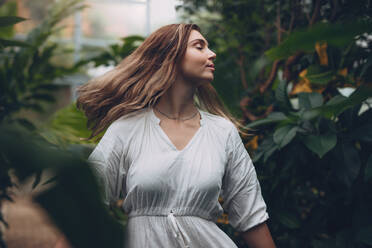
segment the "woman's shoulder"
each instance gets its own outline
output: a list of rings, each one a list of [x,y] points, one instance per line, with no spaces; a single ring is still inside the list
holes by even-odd
[[[202,114],[205,119],[204,121],[209,125],[216,128],[221,129],[225,131],[229,131],[234,128],[235,128],[235,126],[232,121],[224,117],[217,115],[204,111],[201,110]]]
[[[111,130],[109,131],[112,133],[123,135],[127,135],[127,134],[132,132],[139,123],[143,122],[143,119],[147,111],[147,109],[141,109],[122,116],[110,124],[107,131]]]

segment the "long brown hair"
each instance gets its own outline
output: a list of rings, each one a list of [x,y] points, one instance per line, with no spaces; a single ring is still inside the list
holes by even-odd
[[[188,38],[192,30],[196,30],[200,32],[200,28],[195,24],[172,24],[161,27],[151,34],[135,51],[120,62],[115,68],[103,75],[93,79],[78,89],[77,107],[85,112],[88,120],[88,126],[92,131],[91,138],[96,136],[103,131],[114,121],[122,116],[141,109],[155,105],[158,99],[168,90],[175,80],[178,72],[178,66],[186,51]],[[224,106],[213,86],[209,82],[198,87],[195,94],[196,98],[195,104],[201,109],[210,113],[221,116],[230,120],[238,127],[243,127],[229,112]]]

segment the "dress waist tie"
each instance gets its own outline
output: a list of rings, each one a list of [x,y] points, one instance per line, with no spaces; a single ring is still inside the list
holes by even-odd
[[[169,214],[167,216],[168,220],[170,221],[174,237],[176,238],[183,248],[190,248],[190,239],[187,234],[182,227],[178,222],[174,216],[172,209]]]

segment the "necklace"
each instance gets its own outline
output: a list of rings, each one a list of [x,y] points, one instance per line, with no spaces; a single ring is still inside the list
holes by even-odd
[[[160,113],[169,119],[175,120],[184,121],[194,118],[198,112],[197,110],[192,116],[182,119],[168,116],[168,115],[164,113],[154,106],[155,109]]]

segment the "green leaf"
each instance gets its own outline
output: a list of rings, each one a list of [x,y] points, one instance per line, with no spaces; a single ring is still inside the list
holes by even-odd
[[[13,25],[15,24],[26,20],[25,18],[14,16],[0,16],[0,27],[3,27]]]
[[[266,161],[278,147],[273,140],[272,135],[271,135],[267,137],[260,143],[260,144],[254,154],[253,161],[254,162],[259,161],[264,155],[264,164]]]
[[[319,116],[324,116],[322,117],[329,118],[336,117],[346,110],[356,105],[360,104],[370,97],[372,97],[372,87],[368,85],[362,85],[356,89],[350,96],[345,98],[343,97],[337,97],[336,99],[332,99],[324,105],[320,106],[321,107],[313,108],[308,110],[303,113],[302,118],[306,120],[310,120],[315,118]]]
[[[288,212],[281,212],[276,216],[280,223],[287,227],[291,229],[295,229],[300,227],[300,222],[298,218],[293,214]]]
[[[340,104],[348,98],[342,95],[336,95],[327,102],[326,103],[325,105],[330,106]]]
[[[298,127],[290,125],[286,125],[277,129],[274,133],[273,138],[275,143],[279,145],[279,149],[283,148],[285,146],[290,142],[292,141],[292,140],[296,135],[296,133],[298,129]]]
[[[315,153],[321,158],[328,152],[333,148],[334,148],[337,142],[337,138],[336,134],[330,132],[325,134],[319,135],[310,135],[306,136],[302,139],[304,144],[306,145],[306,147]]]
[[[284,80],[280,80],[279,84],[275,91],[275,97],[281,108],[289,110],[291,109],[291,105],[288,97],[287,88],[287,82]]]
[[[0,46],[5,47],[12,46],[29,47],[31,46],[28,43],[20,41],[14,40],[12,40],[0,39]]]
[[[306,76],[306,77],[311,83],[320,85],[324,85],[328,84],[328,82],[332,80],[332,79],[335,74],[331,69],[330,71],[327,67],[318,65],[311,65],[306,69],[308,70]]]
[[[372,179],[372,155],[370,155],[367,162],[365,169],[365,181],[368,181]]]
[[[310,93],[299,93],[298,96],[300,109],[304,109],[307,110],[309,109],[318,107],[322,105],[323,103],[323,99],[322,95],[316,92],[312,92]]]
[[[74,247],[121,247],[123,242],[123,227],[109,215],[107,209],[100,200],[98,187],[93,175],[86,163],[70,160],[65,161],[70,162],[70,166],[66,166],[60,173],[55,186],[38,196],[36,200],[42,207],[46,209],[48,213],[56,224],[65,234]]]
[[[21,182],[33,174],[41,169],[52,169],[58,176],[54,184],[45,191],[41,192],[35,199],[47,212],[59,229],[63,232],[74,247],[121,247],[123,243],[123,227],[109,215],[107,208],[103,203],[100,193],[101,193],[96,177],[87,162],[76,156],[73,153],[60,150],[45,141],[39,137],[13,127],[5,126],[0,126],[0,149],[6,156],[15,172],[15,174]]]
[[[86,127],[87,119],[83,112],[77,109],[75,104],[71,104],[55,113],[52,117],[50,123],[47,124],[41,134],[48,140],[53,143],[66,144],[74,144],[91,143],[95,142],[91,140],[86,140],[83,138],[87,138],[91,135],[91,131]]]
[[[286,120],[289,120],[287,116],[284,113],[280,112],[272,112],[266,117],[268,118],[258,120],[250,123],[247,125],[245,126],[248,128],[252,128],[266,124],[275,123]]]
[[[354,21],[346,23],[325,23],[319,22],[309,29],[305,29],[294,32],[278,46],[270,49],[264,53],[273,60],[286,58],[294,54],[298,51],[310,52],[314,51],[316,42],[321,41],[326,42],[330,45],[342,48],[352,42],[356,36],[365,33],[370,33],[372,30],[372,26],[370,22],[366,21]]]

